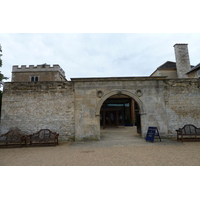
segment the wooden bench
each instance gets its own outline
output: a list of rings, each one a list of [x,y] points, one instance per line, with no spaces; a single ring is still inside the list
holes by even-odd
[[[48,129],[42,129],[37,132],[31,135],[26,136],[26,143],[31,146],[32,145],[54,145],[54,146],[58,145],[58,136],[60,135],[55,132],[53,132]]]
[[[0,135],[0,146],[3,147],[18,146],[22,147],[22,145],[26,145],[26,140],[25,136],[14,130],[9,130],[7,133]]]
[[[194,141],[200,141],[200,128],[198,128],[195,126],[191,124],[188,124],[186,125],[182,128],[178,128],[180,129],[176,130],[177,134],[177,141],[182,141],[183,143],[183,140]]]

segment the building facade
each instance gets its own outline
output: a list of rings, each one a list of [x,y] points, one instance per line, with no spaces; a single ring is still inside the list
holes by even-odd
[[[167,62],[159,67],[148,77],[124,77],[102,78],[72,78],[71,81],[67,81],[63,70],[57,65],[50,66],[45,64],[36,66],[23,67],[13,66],[12,77],[12,82],[5,83],[3,93],[1,123],[1,133],[4,133],[11,128],[16,127],[26,134],[31,134],[43,128],[47,128],[51,130],[59,133],[62,140],[101,140],[101,128],[125,126],[137,126],[137,130],[141,137],[145,137],[149,125],[158,127],[161,137],[176,137],[176,130],[186,124],[193,124],[200,128],[200,108],[199,104],[200,98],[200,81],[199,77],[200,65],[194,66],[190,66],[187,44],[174,44],[175,52],[176,62]]]

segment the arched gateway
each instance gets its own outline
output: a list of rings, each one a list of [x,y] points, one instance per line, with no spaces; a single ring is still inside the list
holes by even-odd
[[[96,115],[99,119],[99,127],[100,125],[104,128],[109,125],[118,126],[127,124],[127,118],[130,122],[130,124],[135,124],[131,120],[130,121],[131,117],[134,122],[138,116],[133,116],[131,115],[136,113],[130,113],[135,111],[133,111],[129,112],[129,107],[130,105],[130,111],[132,106],[134,107],[134,103],[138,108],[138,112],[139,118],[137,119],[137,123],[138,133],[142,133],[142,126],[144,110],[144,106],[142,102],[139,98],[138,96],[131,92],[126,90],[115,90],[108,93],[101,97],[100,101],[98,103],[96,110]],[[126,109],[125,106],[129,106]]]
[[[86,78],[72,78],[69,82],[65,77],[65,72],[57,64],[52,66],[45,64],[36,66],[32,65],[13,66],[12,73],[12,82],[8,82],[4,83],[1,114],[0,134],[6,133],[10,128],[17,127],[25,134],[29,135],[42,129],[47,128],[54,132],[58,132],[60,140],[74,140],[78,141],[87,140],[100,140],[101,132],[100,126],[104,123],[105,127],[114,124],[123,125],[128,117],[133,121],[135,116],[139,116],[141,127],[141,134],[144,139],[149,126],[153,126],[157,127],[162,137],[176,137],[176,130],[188,123],[200,126],[199,114],[200,110],[199,101],[200,97],[199,86],[199,76],[200,64],[194,67],[190,65],[187,44],[174,44],[175,52],[176,62],[168,61],[156,69],[150,76],[140,77],[118,77]],[[134,110],[136,115],[133,114]]]

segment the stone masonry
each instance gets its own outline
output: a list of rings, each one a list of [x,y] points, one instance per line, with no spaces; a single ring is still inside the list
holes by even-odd
[[[25,134],[30,134],[37,131],[42,128],[47,128],[59,132],[62,140],[76,139],[77,140],[100,140],[100,129],[99,116],[101,106],[106,99],[113,95],[119,94],[127,95],[134,99],[138,104],[140,108],[140,112],[142,131],[142,136],[145,137],[148,126],[157,126],[162,136],[170,137],[176,134],[175,130],[185,124],[191,123],[200,126],[200,119],[199,115],[200,111],[199,103],[200,95],[200,80],[194,79],[165,79],[145,77],[141,78],[114,78],[80,79],[72,79],[72,81],[60,82],[16,83],[6,83],[4,89],[2,116],[2,133],[6,132],[10,127],[19,127]],[[99,91],[102,91],[102,97],[98,95]],[[138,89],[141,93],[137,93]]]
[[[48,65],[44,68],[40,67],[41,73],[35,67],[23,68],[13,67],[14,78],[12,82],[5,82],[2,103],[1,128],[1,133],[5,133],[11,128],[17,127],[26,134],[31,134],[41,129],[46,128],[59,133],[61,140],[74,140],[78,141],[85,140],[101,140],[100,123],[100,111],[103,104],[107,99],[113,96],[127,96],[135,101],[138,105],[141,124],[141,135],[144,139],[149,126],[157,126],[162,137],[176,137],[176,129],[182,127],[186,124],[193,124],[200,128],[200,79],[187,77],[187,70],[179,70],[180,66],[177,69],[178,78],[173,78],[160,76],[140,77],[124,77],[102,78],[72,78],[70,82],[65,79],[57,80],[58,74],[63,74],[62,70],[56,66],[52,69]],[[50,73],[45,75],[46,80],[40,80],[36,82],[31,82],[30,78],[26,78],[35,74],[40,75],[46,70]],[[25,77],[23,81],[19,81],[21,75]],[[180,49],[186,45],[179,45]]]
[[[99,116],[102,103],[111,96],[117,94],[123,94],[132,97],[138,104],[140,108],[140,113],[142,129],[142,137],[145,137],[147,130],[149,126],[157,126],[162,136],[169,137],[175,137],[176,133],[175,130],[184,125],[190,123],[200,126],[200,115],[199,117],[200,109],[199,105],[200,93],[200,80],[188,79],[187,81],[183,79],[167,79],[141,77],[139,78],[115,78],[81,79],[73,79],[75,92],[75,136],[76,140],[91,139],[100,139],[100,133]],[[102,91],[103,97],[98,96],[98,91]],[[142,92],[138,97],[138,90]]]
[[[73,86],[71,82],[39,82],[35,83],[29,82],[13,82],[11,83],[6,83],[4,87],[2,110],[2,122],[1,130],[3,134],[10,129],[9,128],[16,127],[20,128],[25,134],[30,134],[36,132],[42,128],[47,128],[57,132],[61,133],[61,138],[64,140],[74,139],[74,99]]]
[[[36,65],[38,66],[30,65],[28,66],[24,65],[20,66],[16,65],[13,66],[12,75],[12,82],[29,82],[31,81],[31,77],[38,77],[38,81],[61,81],[66,80],[65,77],[65,73],[62,68],[58,65],[54,65],[52,66],[45,64],[41,65]]]
[[[187,44],[175,44],[174,46],[176,61],[177,74],[178,78],[188,78],[187,74],[186,73],[191,70],[190,60],[189,57],[188,48]]]

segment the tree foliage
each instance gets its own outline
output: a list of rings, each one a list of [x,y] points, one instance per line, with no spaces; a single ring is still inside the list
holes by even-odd
[[[2,49],[0,44],[0,67],[2,67],[2,58],[1,60],[2,53]],[[1,72],[0,70],[0,80],[1,82],[4,78],[4,76]]]
[[[2,67],[2,58],[1,60],[2,53],[2,49],[0,44],[0,67]],[[4,76],[1,72],[0,70],[0,84],[3,79],[8,79],[8,78]]]
[[[1,72],[0,70],[0,88],[2,85],[2,80],[4,79],[8,79],[8,78],[4,76]],[[0,89],[0,117],[1,115],[1,111],[2,97],[2,92]],[[2,58],[1,60],[2,53],[2,49],[0,44],[0,67],[2,67]]]

